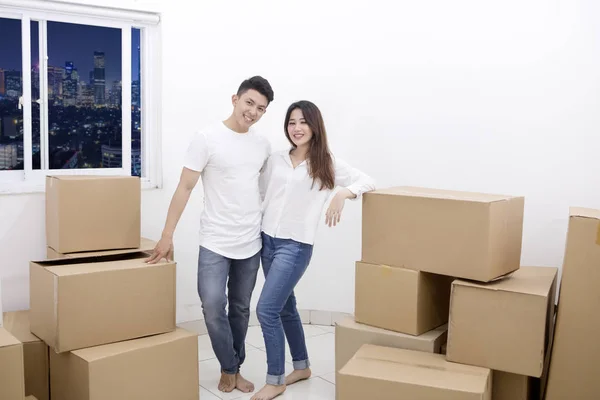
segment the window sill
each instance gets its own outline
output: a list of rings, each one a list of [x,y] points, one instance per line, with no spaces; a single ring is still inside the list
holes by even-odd
[[[41,193],[45,193],[45,182],[26,182],[23,181],[19,182],[12,182],[0,183],[0,196],[7,195],[36,194]],[[163,189],[158,184],[150,182],[150,180],[146,179],[141,179],[141,185],[142,191],[147,191]]]

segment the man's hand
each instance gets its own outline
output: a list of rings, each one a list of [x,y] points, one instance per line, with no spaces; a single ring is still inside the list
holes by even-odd
[[[156,263],[165,258],[169,261],[173,260],[173,233],[190,197],[191,193],[200,177],[201,172],[191,170],[187,168],[183,168],[179,183],[171,201],[169,208],[165,225],[161,238],[152,252],[152,256],[145,260],[148,263]]]
[[[153,250],[151,257],[150,257],[144,261],[150,264],[154,264],[158,262],[164,258],[168,261],[173,261],[173,256],[174,250],[172,237],[168,236],[163,236],[159,241]]]

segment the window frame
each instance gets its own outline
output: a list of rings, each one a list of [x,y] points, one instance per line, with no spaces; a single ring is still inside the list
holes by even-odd
[[[123,10],[93,6],[35,0],[0,0],[0,18],[21,19],[22,55],[23,142],[24,169],[19,171],[0,171],[0,194],[32,193],[45,191],[45,176],[53,175],[131,175],[132,87],[132,39],[132,29],[140,29],[141,119],[142,134],[141,161],[141,173],[142,189],[162,188],[161,131],[161,94],[162,88],[160,15],[155,12],[147,12]],[[48,141],[47,34],[47,22],[58,22],[97,26],[121,29],[122,52],[122,168],[114,168],[47,169]],[[40,126],[41,170],[32,170],[32,84],[31,61],[31,21],[39,21],[40,81]]]

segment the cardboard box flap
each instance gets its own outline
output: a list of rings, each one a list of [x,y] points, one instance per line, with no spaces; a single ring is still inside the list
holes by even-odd
[[[407,196],[451,200],[475,202],[488,203],[510,200],[517,197],[511,196],[472,192],[448,190],[428,188],[404,186],[399,186],[377,190],[371,193],[378,194],[401,195]]]
[[[368,344],[364,344],[353,357],[357,359],[371,359],[406,365],[410,366],[442,371],[452,371],[465,374],[486,377],[489,375],[490,370],[485,368],[448,362],[442,355],[411,350],[392,348]]]
[[[143,259],[128,259],[102,263],[101,262],[89,263],[80,263],[68,265],[46,266],[45,269],[56,276],[66,276],[86,274],[111,271],[125,270],[129,270],[141,268],[154,268],[172,264],[174,262],[161,262],[154,264],[145,263]]]
[[[25,309],[24,311],[10,312],[4,313],[4,328],[12,334],[16,338],[22,343],[40,342],[41,340],[30,332],[29,311]]]
[[[84,257],[45,259],[31,261],[31,263],[40,265],[45,268],[54,266],[65,265],[96,263],[118,261],[122,260],[143,259],[149,258],[149,254],[141,251],[135,251],[133,252],[117,252],[114,254],[102,254],[105,252],[95,252]]]
[[[600,220],[600,210],[580,207],[571,207],[570,210],[570,216],[573,217],[582,217],[587,218],[596,219]]]
[[[60,253],[56,253],[53,249],[49,248],[55,257],[51,257],[48,254],[46,260],[53,260],[57,258],[68,258],[72,259],[79,258],[95,257],[112,255],[116,255],[132,253],[143,252],[151,252],[156,246],[157,242],[143,237],[141,237],[140,242],[140,247],[135,248],[123,249],[108,250],[98,251],[76,252],[63,254]]]
[[[144,338],[119,342],[72,351],[72,354],[88,362],[92,362],[117,355],[129,352],[152,347],[176,341],[181,339],[198,336],[197,334],[178,327],[175,331],[159,335],[149,336]]]
[[[394,270],[395,269],[402,269],[404,274],[416,277],[423,272],[415,270],[396,265],[391,265],[379,263],[374,263],[362,261],[356,261],[355,264],[366,267],[377,267],[383,270],[387,270],[388,273],[391,272],[390,269]]]
[[[491,373],[490,369],[447,362],[443,355],[401,349],[384,347],[367,344],[362,346],[351,360],[340,370],[340,374],[366,377],[374,379],[405,382],[415,385],[434,387],[474,393],[481,393],[486,391],[489,377]]]
[[[460,286],[478,288],[488,290],[520,293],[538,296],[546,296],[549,292],[556,277],[559,269],[555,267],[528,267],[524,266],[512,274],[504,278],[487,283],[480,283],[464,280],[455,280],[452,286]]]
[[[102,175],[97,176],[91,175],[50,175],[47,177],[54,179],[65,181],[70,181],[89,180],[98,179],[102,180],[111,179],[137,179],[134,177],[124,175],[122,176],[116,175],[100,176]]]
[[[410,337],[412,340],[417,341],[430,342],[438,338],[448,330],[448,324],[446,324],[417,336],[393,331],[358,323],[352,318],[348,317],[337,322],[337,325],[343,328],[356,329],[363,331],[375,333],[384,333],[388,335],[399,337]]]
[[[19,345],[22,343],[4,328],[0,328],[0,348],[5,347]]]

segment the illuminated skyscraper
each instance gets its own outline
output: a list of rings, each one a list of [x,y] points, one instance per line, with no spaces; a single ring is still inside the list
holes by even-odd
[[[18,163],[18,148],[17,144],[0,144],[0,170],[13,169]]]
[[[94,52],[94,76],[95,98],[95,103],[98,105],[104,105],[106,102],[106,89],[105,66],[105,56],[104,52]]]
[[[69,106],[73,106],[77,104],[78,93],[79,79],[77,70],[72,62],[66,62],[65,67],[65,71],[63,77],[63,93],[64,105]]]
[[[5,74],[3,69],[0,69],[0,96],[4,96],[6,91],[5,88]]]

